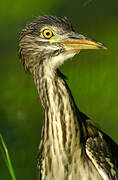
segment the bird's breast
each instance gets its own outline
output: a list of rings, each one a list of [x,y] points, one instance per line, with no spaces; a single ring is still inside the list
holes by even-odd
[[[44,180],[83,180],[102,180],[102,179],[98,173],[94,167],[93,169],[91,162],[88,162],[87,159],[85,161],[81,156],[81,151],[79,147],[75,151],[73,154],[68,153],[68,155],[66,154],[59,148],[55,150],[52,144],[49,149],[49,145],[47,143],[48,150],[47,154],[46,154],[44,159],[42,159],[41,179]],[[60,151],[62,152],[59,152]]]

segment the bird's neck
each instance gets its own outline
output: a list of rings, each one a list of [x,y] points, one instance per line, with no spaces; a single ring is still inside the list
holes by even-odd
[[[43,140],[49,144],[59,146],[58,149],[66,149],[71,152],[72,151],[74,146],[76,146],[76,143],[79,143],[79,128],[77,116],[76,106],[73,99],[70,91],[64,79],[60,74],[59,71],[52,71],[51,73],[51,69],[49,67],[43,65],[37,66],[33,72],[34,80],[38,90],[38,92],[40,96],[41,102],[45,112],[45,117],[43,129]]]

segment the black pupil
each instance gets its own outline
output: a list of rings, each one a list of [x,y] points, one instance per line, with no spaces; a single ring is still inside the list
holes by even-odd
[[[46,35],[49,36],[50,34],[50,32],[46,32]]]

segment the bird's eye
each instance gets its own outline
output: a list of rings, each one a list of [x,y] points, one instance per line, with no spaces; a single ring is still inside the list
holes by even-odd
[[[48,29],[47,29],[43,31],[43,36],[48,39],[50,39],[53,35],[52,31]]]

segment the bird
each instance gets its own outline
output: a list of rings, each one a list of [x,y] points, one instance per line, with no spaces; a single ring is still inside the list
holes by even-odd
[[[19,59],[21,59],[24,67],[32,76],[37,89],[44,112],[44,121],[42,127],[41,138],[38,153],[38,179],[41,180],[118,180],[118,147],[117,143],[113,141],[111,137],[106,134],[99,128],[96,125],[90,118],[79,110],[73,97],[70,88],[68,87],[66,77],[59,69],[62,64],[69,59],[71,59],[81,51],[79,50],[88,49],[107,49],[102,43],[75,32],[71,22],[67,17],[60,17],[44,15],[45,16],[40,16],[27,24],[20,34],[18,49]]]

